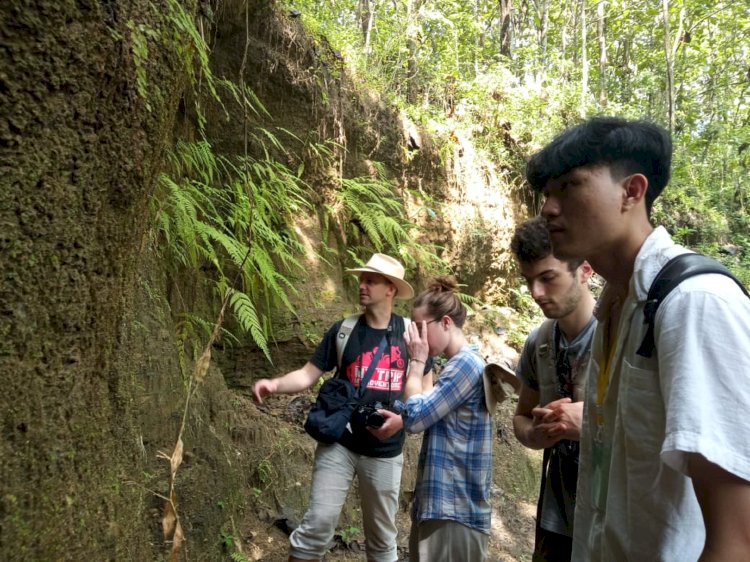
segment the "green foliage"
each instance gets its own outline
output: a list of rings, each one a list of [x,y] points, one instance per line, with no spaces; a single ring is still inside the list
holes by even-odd
[[[258,477],[261,484],[268,485],[271,479],[271,475],[273,474],[273,467],[269,459],[263,459],[256,467]]]
[[[350,260],[359,265],[368,258],[373,248],[379,252],[384,252],[399,258],[405,265],[408,270],[418,266],[429,275],[446,269],[444,261],[435,254],[433,248],[427,244],[420,243],[417,237],[419,228],[406,217],[402,194],[397,193],[395,183],[386,178],[383,165],[377,162],[372,164],[376,175],[340,179],[340,188],[332,193],[333,203],[325,205],[327,226],[341,225],[342,241]]]
[[[349,543],[352,538],[362,532],[361,529],[355,526],[350,526],[339,530],[340,537],[341,535],[342,540],[345,544]]]
[[[204,131],[204,119],[200,104],[202,86],[207,85],[208,93],[220,103],[219,90],[245,114],[245,155],[230,158],[218,154],[208,139],[178,143],[169,155],[153,200],[158,246],[178,276],[180,270],[190,269],[202,284],[212,287],[220,301],[226,297],[239,329],[248,334],[270,359],[268,342],[273,330],[269,314],[276,306],[292,309],[289,297],[294,291],[291,275],[302,271],[299,260],[306,252],[292,226],[296,217],[310,211],[307,188],[300,178],[305,171],[328,173],[337,167],[345,149],[327,138],[303,141],[302,160],[287,146],[301,141],[288,131],[255,124],[260,121],[269,122],[273,119],[255,94],[244,85],[215,79],[208,64],[208,47],[191,16],[174,0],[170,0],[167,17],[174,35],[167,34],[186,69],[193,91],[199,131]],[[408,220],[394,183],[386,178],[383,165],[375,164],[374,175],[354,178],[333,178],[338,182],[330,204],[324,207],[324,222],[341,235],[350,259],[359,260],[374,249],[398,255],[409,268],[419,264],[432,264],[425,269],[430,272],[442,263],[430,246],[419,244],[415,225]],[[194,344],[211,332],[212,323],[189,310],[177,311],[179,341]],[[181,364],[187,374],[187,344],[181,351]],[[300,162],[295,172],[281,162]],[[137,41],[139,60],[148,54]]]
[[[524,161],[559,131],[590,115],[601,113],[650,118],[673,128],[675,147],[673,180],[654,210],[654,221],[665,224],[685,245],[715,254],[726,244],[738,248],[729,265],[744,276],[750,259],[747,215],[750,118],[747,96],[747,52],[744,39],[750,29],[750,15],[742,3],[669,2],[661,5],[644,0],[583,3],[577,1],[512,3],[505,21],[498,2],[455,0],[334,0],[330,2],[299,0],[286,5],[301,10],[301,20],[315,38],[317,55],[332,76],[345,67],[363,87],[382,92],[383,97],[431,132],[446,164],[453,158],[455,129],[467,130],[480,155],[493,163],[503,181],[514,187],[533,214],[540,203],[523,185]],[[209,272],[220,294],[228,294],[239,325],[261,343],[271,333],[267,313],[274,301],[289,306],[290,276],[302,251],[285,218],[271,219],[280,207],[282,218],[301,210],[302,173],[330,179],[322,215],[327,231],[336,235],[345,253],[337,259],[358,264],[374,249],[398,255],[410,269],[428,275],[447,270],[432,246],[421,243],[420,230],[406,215],[402,199],[406,195],[377,163],[370,175],[341,178],[345,147],[311,132],[294,158],[278,134],[296,143],[293,135],[259,126],[248,127],[245,141],[260,158],[229,161],[214,156],[210,147],[195,143],[190,158],[180,146],[173,168],[187,168],[191,158],[201,163],[184,172],[169,172],[161,179],[160,231],[177,263]],[[145,64],[152,40],[170,41],[178,50],[197,93],[205,83],[214,97],[219,87],[251,117],[268,123],[271,118],[251,91],[212,77],[203,36],[177,0],[169,0],[169,33],[130,27],[139,93],[146,92]],[[535,309],[519,290],[511,296],[530,325],[537,320]],[[433,217],[440,214],[439,205],[427,200],[418,211]],[[231,275],[241,269],[240,287],[232,284]],[[295,161],[295,174],[278,161]],[[526,321],[513,336],[520,341]],[[185,179],[197,172],[195,184]],[[423,194],[407,194],[418,202]],[[272,199],[279,192],[284,202]]]
[[[520,351],[529,333],[544,320],[544,318],[539,308],[534,301],[525,284],[517,288],[510,289],[511,301],[510,305],[517,311],[518,315],[515,323],[508,329],[506,337],[509,344]]]
[[[240,328],[250,336],[268,356],[267,342],[270,332],[269,313],[273,306],[280,304],[292,309],[288,294],[294,290],[288,274],[302,269],[297,258],[304,251],[292,226],[295,217],[309,207],[304,197],[304,185],[297,175],[272,158],[267,149],[263,158],[242,157],[234,162],[215,154],[207,140],[193,143],[179,142],[168,157],[169,167],[160,177],[159,192],[153,199],[161,250],[173,264],[199,272],[221,298],[229,292],[229,304]],[[269,131],[264,129],[256,135],[256,141],[276,145],[280,141]],[[198,320],[194,315],[186,314],[183,318],[188,325],[198,323],[208,333],[212,324]],[[186,326],[185,333],[197,331]]]
[[[463,305],[467,308],[471,307],[472,305],[480,307],[486,304],[480,299],[471,295],[457,291],[456,296]]]
[[[232,547],[234,543],[234,536],[230,532],[226,531],[222,531],[220,536],[221,538],[221,543],[224,548],[227,549]]]
[[[398,218],[404,215],[403,203],[395,196],[391,183],[380,175],[376,177],[361,177],[341,180],[341,189],[335,193],[336,203],[329,207],[332,214],[336,214],[336,208],[341,209],[342,215],[339,219],[349,226],[347,241],[360,241],[365,237],[377,251],[382,251],[386,245],[390,247],[397,247],[400,241],[409,239],[408,224]],[[352,252],[359,253],[359,247],[350,247]]]
[[[192,142],[180,141],[168,155],[166,165],[159,177],[158,188],[152,200],[157,247],[178,276],[181,269],[191,270],[202,282],[213,288],[220,301],[226,297],[239,329],[248,334],[270,359],[267,341],[271,333],[269,313],[278,304],[291,308],[288,294],[294,291],[288,275],[301,270],[298,260],[302,247],[292,226],[294,217],[309,208],[305,195],[306,186],[299,177],[276,158],[276,154],[286,154],[286,149],[276,134],[283,133],[295,141],[286,131],[275,131],[259,126],[247,126],[245,144],[254,150],[234,159],[218,155],[207,138]],[[165,18],[168,25],[157,35],[149,30],[131,26],[139,93],[145,94],[145,75],[138,70],[148,53],[147,39],[162,39],[176,53],[188,76],[200,133],[204,131],[205,119],[200,105],[203,86],[207,87],[209,95],[223,107],[217,88],[221,87],[247,116],[271,117],[253,92],[244,86],[215,78],[209,66],[209,49],[194,19],[177,0],[169,0]],[[199,342],[209,340],[214,321],[201,318],[189,310],[178,311],[177,337],[182,343],[191,342],[194,352],[200,348]],[[181,345],[180,359],[183,373],[187,372],[185,348],[190,346]]]
[[[449,131],[457,125],[473,132],[475,142],[491,160],[508,170],[507,180],[521,191],[525,159],[558,132],[589,115],[603,113],[646,118],[674,127],[675,153],[672,184],[664,195],[663,207],[655,212],[686,244],[703,247],[730,242],[744,250],[741,238],[747,214],[750,123],[747,74],[746,36],[750,30],[750,14],[742,2],[701,3],[692,1],[655,3],[644,0],[583,3],[577,1],[512,3],[504,21],[499,3],[486,0],[399,0],[391,2],[341,0],[326,2],[297,0],[306,26],[327,37],[333,47],[343,52],[348,68],[416,120],[435,131]],[[445,148],[447,160],[452,150],[447,134],[436,142]],[[538,202],[527,196],[533,213]]]
[[[223,550],[229,553],[229,558],[235,562],[249,562],[249,558],[242,552],[236,549],[240,547],[236,537],[232,531],[222,530],[220,534],[220,542]]]
[[[202,89],[204,85],[208,88],[210,96],[215,100],[220,102],[216,87],[216,80],[209,66],[209,48],[193,17],[178,0],[167,0],[168,41],[170,46],[174,49],[189,79],[189,84],[193,91],[195,108],[201,131],[205,126],[205,118],[200,104]]]
[[[157,34],[152,28],[142,23],[137,24],[132,20],[128,20],[127,26],[131,33],[130,38],[132,47],[133,61],[136,72],[136,88],[139,94],[146,102],[146,106],[150,111],[150,105],[148,102],[148,85],[146,68],[149,55],[148,41],[156,38]]]

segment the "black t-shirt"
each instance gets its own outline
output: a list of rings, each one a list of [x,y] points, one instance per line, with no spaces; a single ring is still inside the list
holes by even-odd
[[[394,314],[391,319],[391,329],[375,329],[368,326],[363,315],[358,320],[343,351],[341,372],[337,372],[336,376],[346,377],[357,388],[385,335],[387,344],[374,371],[359,404],[372,404],[379,402],[385,406],[392,405],[396,400],[403,400],[403,388],[408,361],[407,348],[403,337],[404,327],[403,318]],[[352,432],[346,431],[338,442],[355,453],[373,457],[387,458],[397,456],[402,450],[405,433],[401,430],[389,439],[382,441],[373,436],[363,425],[351,423]],[[328,331],[309,362],[326,372],[337,367],[336,339],[343,320],[334,324]]]

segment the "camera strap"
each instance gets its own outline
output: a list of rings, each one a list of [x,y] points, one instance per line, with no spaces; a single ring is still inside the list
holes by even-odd
[[[384,351],[387,344],[386,336],[384,335],[375,354],[372,358],[367,370],[360,382],[355,396],[358,401],[360,400],[365,390]]]

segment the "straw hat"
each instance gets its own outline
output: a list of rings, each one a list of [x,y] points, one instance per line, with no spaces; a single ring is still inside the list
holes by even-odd
[[[504,357],[496,363],[488,363],[485,368],[483,379],[485,394],[485,400],[487,408],[491,416],[496,408],[497,404],[502,402],[511,396],[514,392],[519,394],[521,384],[510,364]]]
[[[401,299],[411,299],[414,295],[414,291],[410,284],[404,280],[405,269],[401,263],[395,259],[387,255],[379,253],[375,253],[363,267],[345,270],[348,273],[358,274],[364,272],[373,272],[384,276],[397,287],[397,293],[396,298]]]

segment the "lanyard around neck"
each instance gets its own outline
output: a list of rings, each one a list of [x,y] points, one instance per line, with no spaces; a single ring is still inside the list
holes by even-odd
[[[604,346],[604,361],[601,365],[598,374],[597,382],[596,411],[596,417],[597,425],[601,427],[604,423],[604,417],[602,412],[602,408],[608,389],[614,362],[614,358],[617,345],[617,333],[611,334],[611,330],[617,330],[617,326],[613,328],[610,316],[607,322],[606,332],[602,335],[605,337]]]

